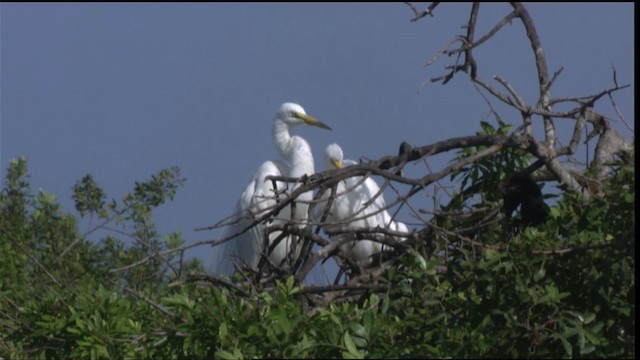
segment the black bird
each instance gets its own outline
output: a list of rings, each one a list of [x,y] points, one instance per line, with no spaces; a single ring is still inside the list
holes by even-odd
[[[528,174],[519,173],[515,173],[502,185],[503,204],[503,211],[506,217],[510,218],[513,211],[520,207],[520,213],[521,217],[520,224],[525,227],[530,226],[535,226],[546,222],[549,213],[549,209],[544,200],[541,190]]]

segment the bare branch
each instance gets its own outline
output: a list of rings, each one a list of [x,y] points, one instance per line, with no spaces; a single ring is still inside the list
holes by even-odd
[[[406,6],[407,4],[413,12],[415,16],[409,21],[414,22],[426,16],[433,16],[432,13],[435,8],[439,5],[439,2],[434,2],[429,5],[426,10],[420,11],[412,4],[409,2],[405,2]]]
[[[629,130],[633,132],[633,129],[617,106],[615,102],[611,93],[607,94],[610,100],[613,107],[621,121],[622,121]],[[616,70],[612,63],[613,81],[616,88],[623,88],[618,85]]]

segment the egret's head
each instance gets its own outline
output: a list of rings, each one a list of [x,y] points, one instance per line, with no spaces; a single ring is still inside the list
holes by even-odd
[[[293,103],[283,103],[279,109],[276,115],[276,119],[282,121],[290,126],[298,125],[302,125],[304,124],[318,127],[326,129],[331,131],[331,128],[325,124],[318,120],[306,114],[305,110],[300,105]]]
[[[325,151],[326,161],[328,169],[339,169],[343,168],[343,152],[340,146],[335,143],[331,143],[333,144],[328,145]]]

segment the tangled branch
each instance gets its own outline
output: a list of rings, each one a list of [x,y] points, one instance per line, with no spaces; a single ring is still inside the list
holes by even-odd
[[[332,257],[342,270],[333,285],[309,287],[302,294],[314,296],[312,302],[320,304],[348,299],[368,293],[385,291],[387,287],[376,282],[377,276],[387,271],[394,261],[410,253],[410,249],[420,249],[423,257],[435,256],[436,249],[445,252],[437,271],[447,272],[446,253],[468,245],[475,250],[487,248],[500,249],[499,245],[483,243],[483,232],[508,227],[510,212],[503,211],[503,200],[486,198],[480,211],[472,206],[454,207],[476,195],[488,193],[490,188],[500,185],[506,179],[464,177],[459,195],[449,197],[449,202],[429,212],[418,210],[411,204],[431,186],[448,177],[452,179],[466,170],[491,159],[515,156],[528,162],[510,170],[514,175],[552,181],[564,190],[588,197],[594,195],[592,184],[605,178],[614,159],[619,158],[632,162],[635,146],[611,127],[609,119],[595,110],[596,103],[606,96],[613,100],[613,94],[630,86],[618,84],[614,74],[613,86],[595,94],[577,97],[554,98],[551,92],[553,85],[562,73],[562,68],[550,75],[544,49],[533,20],[522,3],[511,2],[511,11],[484,34],[478,34],[477,27],[480,17],[480,3],[472,3],[464,34],[455,36],[426,66],[431,66],[445,55],[454,57],[456,62],[445,66],[445,73],[427,80],[423,85],[435,82],[448,83],[453,77],[466,74],[499,119],[500,128],[494,132],[455,138],[415,147],[402,143],[398,154],[335,170],[328,170],[300,178],[268,177],[265,181],[284,182],[295,185],[289,195],[279,197],[273,206],[257,214],[237,214],[214,226],[201,229],[206,230],[242,223],[242,230],[224,237],[154,254],[127,267],[137,266],[155,257],[205,244],[218,246],[259,225],[265,225],[265,236],[274,231],[304,239],[303,253],[293,268],[283,272],[276,264],[264,263],[259,273],[237,266],[244,274],[244,283],[234,284],[214,277],[207,280],[239,291],[246,286],[258,286],[273,279],[293,275],[298,283],[304,283],[312,268]],[[372,229],[353,229],[339,233],[327,234],[326,209],[336,197],[336,185],[352,177],[375,177],[384,181],[384,187],[394,188],[398,197],[389,201],[386,210],[403,206],[411,212],[419,226],[409,233],[380,228]],[[483,79],[481,63],[475,59],[474,50],[482,46],[512,22],[521,22],[535,61],[538,97],[532,104],[526,102],[519,89],[502,76],[492,76],[494,83]],[[384,244],[387,251],[364,264],[352,261],[341,249],[342,244],[367,239]],[[310,191],[317,194],[309,204],[308,220],[293,220],[287,223],[268,224],[283,208],[297,204],[299,195]],[[404,176],[402,171],[408,164],[419,165],[436,155],[454,151],[457,155],[449,165],[436,171],[427,170],[419,177]],[[588,126],[594,127],[584,142],[597,141],[590,161],[583,169],[570,168],[562,162],[576,154]],[[491,100],[499,101],[520,114],[519,124],[512,129],[504,123],[491,105]],[[407,3],[413,14],[412,22],[432,17],[439,2],[434,2],[424,10],[418,10],[414,5]],[[557,121],[574,122],[574,128],[568,139],[561,139],[556,129]],[[536,249],[535,254],[560,254],[573,251],[569,249]],[[543,135],[536,134],[532,126],[539,121],[544,131]],[[559,111],[554,108],[561,104],[571,104],[573,108],[567,111]],[[444,226],[445,221],[454,219],[453,223],[466,225]],[[473,180],[474,184],[464,189],[464,183]]]

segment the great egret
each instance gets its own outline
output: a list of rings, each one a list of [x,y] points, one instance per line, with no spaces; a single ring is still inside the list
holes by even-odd
[[[333,201],[326,220],[325,231],[334,232],[366,228],[373,229],[377,227],[400,232],[409,232],[407,226],[402,222],[392,220],[391,216],[386,210],[386,204],[377,184],[370,176],[363,180],[361,176],[354,176],[338,183]],[[341,247],[352,259],[358,261],[369,259],[373,255],[384,250],[383,243],[365,239],[347,243]],[[343,160],[343,152],[340,146],[334,143],[327,146],[325,153],[328,168],[340,169],[344,166],[357,165],[354,160]],[[324,200],[328,199],[329,195],[325,193]],[[401,241],[405,239],[398,236],[397,240]]]
[[[300,125],[309,125],[331,130],[329,126],[306,114],[304,109],[300,105],[293,103],[284,103],[279,108],[273,121],[273,140],[278,153],[283,161],[275,160],[264,162],[258,169],[242,194],[236,206],[235,213],[239,221],[228,228],[226,237],[244,230],[251,224],[251,220],[259,218],[271,210],[277,203],[278,199],[284,199],[297,187],[281,181],[277,181],[265,180],[268,176],[300,177],[304,175],[310,175],[314,173],[314,162],[312,152],[308,143],[301,136],[292,136],[290,132],[293,127]],[[255,270],[262,255],[267,253],[272,244],[281,235],[281,231],[273,231],[269,235],[267,240],[264,236],[264,224],[258,224],[235,238],[235,253]],[[279,211],[276,217],[269,220],[266,224],[279,224],[291,221],[300,224],[307,219],[308,205],[313,197],[312,192],[306,192],[297,197],[295,204],[295,212],[291,213],[291,206],[287,206]],[[295,236],[288,235],[281,239],[268,255],[268,261],[277,266],[282,266],[291,250],[298,251],[300,247]],[[219,257],[217,268],[219,273],[229,269]],[[240,221],[242,219],[252,219],[249,221]]]

